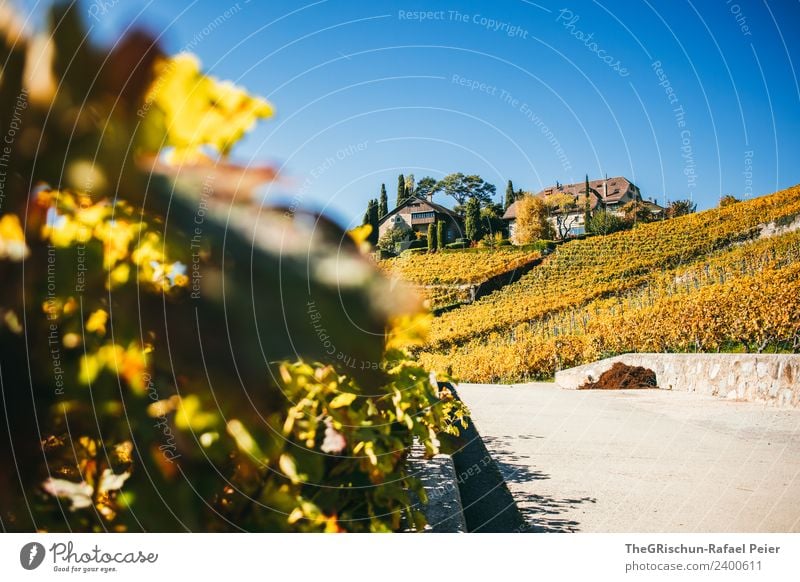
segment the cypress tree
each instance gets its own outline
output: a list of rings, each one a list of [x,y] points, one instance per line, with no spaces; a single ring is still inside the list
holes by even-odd
[[[397,197],[396,204],[399,207],[404,201],[406,197],[405,179],[402,173],[398,177]]]
[[[372,231],[368,239],[373,246],[376,245],[379,239],[379,230],[378,201],[375,199],[371,199],[368,207],[369,223],[372,227]]]
[[[370,208],[372,201],[371,199],[368,203],[367,207],[363,216],[362,222],[362,226],[370,223]]]
[[[436,234],[435,226],[432,222],[428,225],[427,238],[427,246],[429,252],[435,251],[437,247]]]
[[[385,184],[382,184],[381,186],[379,207],[378,210],[379,218],[381,218],[387,214],[388,214],[388,202]]]
[[[591,218],[591,212],[590,189],[588,175],[587,173],[585,181],[585,194],[584,217],[584,226],[588,233],[588,228]]]
[[[476,197],[471,197],[466,203],[465,229],[467,238],[474,242],[480,240],[482,232],[480,216],[480,204]]]
[[[445,233],[445,225],[444,221],[437,221],[437,249],[444,249],[446,244]]]
[[[504,210],[508,209],[509,206],[514,202],[516,198],[514,189],[513,188],[512,180],[508,180],[507,186],[505,194],[505,199]]]

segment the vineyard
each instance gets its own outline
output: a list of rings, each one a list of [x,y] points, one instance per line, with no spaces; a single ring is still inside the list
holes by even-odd
[[[507,247],[493,250],[489,249],[475,249],[424,254],[412,254],[380,261],[379,268],[391,277],[396,277],[412,284],[419,295],[425,300],[432,309],[452,304],[469,302],[471,298],[470,286],[479,284],[492,278],[528,265],[541,257],[541,253],[536,250]]]
[[[773,195],[664,222],[644,225],[632,231],[568,243],[519,281],[475,303],[444,314],[434,321],[428,346],[419,357],[425,365],[438,369],[450,369],[454,375],[474,382],[550,378],[556,370],[624,352],[640,351],[691,351],[768,350],[797,351],[800,346],[800,234],[794,233],[759,239],[762,224],[786,225],[800,215],[800,188],[795,187]]]

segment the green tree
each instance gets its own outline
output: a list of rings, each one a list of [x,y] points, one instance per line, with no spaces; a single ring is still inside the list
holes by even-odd
[[[443,249],[447,243],[446,239],[445,226],[445,222],[441,220],[437,222],[437,248]]]
[[[668,218],[675,218],[693,213],[696,211],[696,204],[686,198],[682,200],[677,200],[670,202],[666,210],[666,214]]]
[[[436,226],[431,222],[428,226],[427,235],[427,239],[428,251],[431,252],[435,251],[437,247],[436,232]]]
[[[398,175],[397,195],[396,206],[398,207],[403,204],[407,196],[406,193],[406,184],[405,179],[402,173]]]
[[[729,194],[722,197],[719,204],[720,208],[723,208],[740,202],[740,200],[733,196]]]
[[[494,235],[497,233],[504,233],[506,230],[506,222],[501,218],[504,210],[501,204],[491,203],[481,208],[480,212],[482,227],[482,232]]]
[[[377,199],[371,199],[368,207],[369,223],[372,227],[372,231],[367,239],[372,245],[376,245],[378,241],[379,225],[379,204]]]
[[[437,189],[437,181],[433,178],[429,176],[425,176],[416,183],[415,192],[414,190],[415,195],[422,198],[426,198],[430,195],[436,193]]]
[[[601,235],[605,235],[625,229],[626,223],[622,218],[608,211],[602,210],[593,214],[586,226],[586,232],[590,234]]]
[[[592,217],[591,204],[591,192],[588,175],[587,173],[585,180],[584,199],[584,223],[587,229]]]
[[[475,198],[479,205],[485,205],[492,202],[492,197],[496,191],[495,186],[485,181],[479,175],[472,175],[466,176],[462,173],[454,173],[446,176],[438,183],[437,189],[442,191],[449,196],[455,199],[459,207],[463,207],[466,202],[471,198]]]
[[[465,212],[465,225],[466,235],[468,239],[474,242],[481,239],[483,232],[481,221],[480,208],[480,200],[476,197],[471,197],[466,201]]]
[[[512,181],[508,180],[506,189],[505,193],[504,210],[506,210],[516,199],[516,195],[513,186]]]
[[[381,184],[380,196],[378,212],[379,218],[381,218],[387,214],[388,214],[388,202],[385,184]]]
[[[405,241],[410,239],[413,233],[411,229],[406,226],[401,224],[388,229],[379,239],[377,244],[378,248],[388,252],[394,252],[396,243]]]
[[[627,224],[632,226],[638,223],[645,222],[650,222],[653,218],[653,214],[650,208],[645,203],[640,200],[633,200],[625,204],[621,209],[624,220]]]

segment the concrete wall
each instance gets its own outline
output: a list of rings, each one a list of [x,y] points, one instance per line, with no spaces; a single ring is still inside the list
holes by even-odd
[[[575,389],[590,379],[595,380],[616,362],[649,368],[655,372],[659,389],[676,390],[718,396],[730,399],[765,402],[777,406],[800,406],[800,355],[788,354],[673,354],[643,353],[622,355],[558,372],[555,376],[556,383],[564,389]]]

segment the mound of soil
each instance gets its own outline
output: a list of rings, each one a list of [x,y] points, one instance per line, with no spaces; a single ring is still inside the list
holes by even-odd
[[[609,370],[603,373],[597,381],[593,382],[588,382],[579,387],[578,390],[597,389],[606,390],[639,389],[657,388],[656,375],[652,370],[639,366],[629,366],[620,362],[616,362]]]

